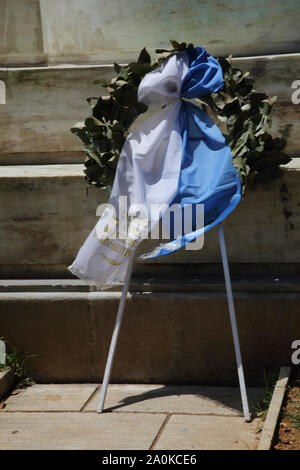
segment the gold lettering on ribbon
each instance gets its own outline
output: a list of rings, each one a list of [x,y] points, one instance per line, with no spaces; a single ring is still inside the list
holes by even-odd
[[[141,241],[141,238],[144,238],[144,234],[145,230],[148,225],[148,219],[140,219],[128,218],[131,224],[131,228],[129,236],[127,234],[123,234],[121,239],[115,239],[116,235],[115,231],[113,231],[113,225],[115,226],[119,224],[119,220],[112,216],[111,218],[102,230],[101,236],[99,237],[96,230],[94,231],[93,236],[94,238],[98,238],[99,243],[103,246],[109,249],[122,256],[127,257],[131,255],[133,249],[137,247]],[[101,256],[108,262],[113,265],[119,265],[122,263],[116,261],[100,252]],[[113,239],[110,237],[114,236]],[[135,236],[130,236],[132,234]]]
[[[122,265],[121,264],[121,262],[116,262],[118,261],[111,259],[113,258],[110,258],[102,253],[103,252],[100,252],[101,256],[105,259],[104,260],[108,262],[114,266]]]

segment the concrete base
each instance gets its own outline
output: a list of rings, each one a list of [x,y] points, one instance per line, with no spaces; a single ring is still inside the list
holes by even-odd
[[[194,291],[179,291],[174,280],[175,291],[148,291],[135,287],[128,298],[111,379],[112,383],[175,383],[211,385],[237,385],[237,376],[232,336],[225,292],[216,288],[217,280],[204,283],[200,280],[192,286]],[[30,354],[35,355],[28,362],[28,372],[37,382],[101,382],[120,296],[120,292],[101,292],[77,291],[74,286],[67,291],[50,290],[42,292],[33,286],[30,292],[0,292],[0,316],[1,334],[12,344],[16,345],[21,355]],[[253,283],[248,279],[249,290],[245,290],[246,283],[235,282],[235,304],[247,385],[261,385],[265,372],[277,371],[282,363],[289,364],[292,351],[291,343],[300,336],[299,305],[300,294],[295,280],[284,283],[279,280],[268,283]],[[171,277],[168,286],[173,286]]]

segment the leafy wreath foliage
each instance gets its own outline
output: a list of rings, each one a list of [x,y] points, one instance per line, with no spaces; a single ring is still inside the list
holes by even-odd
[[[231,57],[227,58],[220,56],[217,58],[223,70],[224,86],[216,93],[203,97],[199,97],[198,104],[205,107],[211,117],[220,121],[221,129],[231,149],[234,164],[240,176],[244,194],[247,185],[255,187],[257,183],[268,183],[281,176],[282,171],[279,166],[287,163],[292,159],[283,151],[287,142],[284,132],[280,137],[274,137],[267,131],[271,125],[273,107],[276,97],[269,97],[264,93],[257,93],[253,87],[254,81],[248,77],[249,72],[244,73],[239,69],[231,65]],[[130,127],[138,115],[147,111],[147,106],[137,101],[137,89],[143,77],[149,72],[160,66],[163,60],[177,52],[192,48],[193,44],[180,43],[171,40],[172,49],[168,50],[160,49],[155,50],[158,55],[155,62],[151,64],[151,58],[145,48],[141,52],[137,61],[124,66],[114,64],[116,75],[108,84],[98,80],[93,83],[100,83],[107,89],[108,95],[99,97],[93,97],[87,99],[93,113],[83,122],[76,124],[71,130],[82,141],[87,157],[85,163],[85,172],[88,183],[97,187],[105,189],[109,192],[112,186],[119,156]]]

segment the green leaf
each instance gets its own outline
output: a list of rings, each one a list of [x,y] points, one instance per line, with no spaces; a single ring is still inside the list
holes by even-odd
[[[102,166],[101,163],[99,156],[93,145],[88,145],[84,147],[84,149],[88,156],[93,160],[99,165]]]
[[[242,73],[240,69],[236,68],[232,68],[232,77],[234,81],[239,81],[242,76]]]
[[[130,64],[129,65],[129,71],[134,73],[141,77],[142,77],[151,71],[151,65],[147,63],[132,63]]]
[[[104,123],[96,118],[94,117],[90,117],[85,120],[85,125],[88,130],[92,132],[99,132],[104,125]]]
[[[98,102],[99,98],[97,97],[89,97],[91,98],[87,98],[87,102],[88,102],[91,108],[94,108]]]
[[[170,42],[173,48],[173,50],[178,51],[183,51],[187,49],[187,44],[185,42],[179,43],[178,42],[174,40],[170,40]]]
[[[102,171],[100,166],[96,163],[91,164],[85,168],[84,173],[90,178],[94,180],[99,178],[101,174]]]
[[[98,103],[94,106],[93,111],[93,116],[101,121],[103,121],[103,119],[108,120],[110,120],[114,110],[114,104],[110,96],[107,97],[103,96],[98,99]]]
[[[145,47],[144,47],[140,53],[137,62],[140,64],[151,64],[151,58]]]
[[[231,66],[230,65],[230,64],[227,59],[223,56],[220,56],[217,58],[222,68],[223,74],[224,74],[229,71]]]
[[[114,68],[115,72],[119,75],[119,74],[121,70],[121,66],[116,63],[114,63]]]
[[[228,117],[232,115],[239,115],[241,112],[241,110],[239,102],[237,98],[236,97],[233,101],[226,104],[223,109],[223,113]]]
[[[83,143],[84,144],[88,144],[90,141],[90,137],[89,133],[84,124],[85,123],[77,123],[71,128],[71,132],[75,134]]]
[[[250,97],[250,101],[251,105],[259,104],[260,103],[267,98],[268,98],[266,94],[265,93],[261,93],[253,92]]]

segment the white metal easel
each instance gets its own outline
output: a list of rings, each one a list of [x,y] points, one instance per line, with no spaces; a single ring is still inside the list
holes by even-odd
[[[244,418],[246,422],[251,420],[249,409],[241,355],[238,333],[231,284],[227,255],[222,223],[218,223],[219,238],[226,289],[233,337],[238,373]],[[112,367],[123,315],[133,267],[135,251],[133,251],[130,258],[123,289],[111,342],[106,364],[104,376],[101,388],[99,402],[97,410],[100,414],[103,410],[107,389],[110,379]]]

